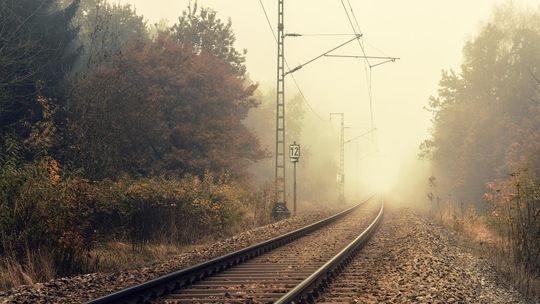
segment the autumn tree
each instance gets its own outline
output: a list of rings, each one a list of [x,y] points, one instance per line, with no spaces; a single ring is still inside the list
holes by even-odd
[[[82,2],[75,17],[75,22],[79,28],[78,42],[82,48],[81,52],[81,56],[77,66],[79,72],[83,74],[101,64],[108,63],[115,58],[115,54],[121,51],[126,45],[135,41],[148,39],[147,24],[142,15],[138,15],[135,9],[130,4],[111,4],[105,0],[88,0]]]
[[[469,201],[479,201],[485,189],[485,183],[499,179],[504,179],[521,168],[530,168],[535,174],[540,173],[539,143],[540,129],[540,109],[538,100],[538,76],[540,72],[540,19],[537,12],[518,12],[512,5],[499,8],[490,22],[483,26],[477,37],[466,43],[463,50],[464,60],[460,72],[449,71],[444,72],[440,84],[438,96],[431,97],[428,108],[433,114],[433,137],[422,144],[423,154],[432,158],[441,187],[456,197]]]
[[[167,34],[163,34],[153,42],[137,43],[127,48],[120,54],[112,67],[102,67],[94,74],[81,81],[75,96],[76,103],[74,132],[78,135],[78,158],[93,178],[113,177],[123,173],[145,175],[169,173],[180,175],[187,173],[203,175],[205,171],[218,172],[228,172],[236,177],[243,176],[247,163],[259,159],[262,155],[257,139],[241,122],[257,103],[252,96],[256,86],[247,84],[230,71],[229,65],[222,60],[208,53],[198,53],[188,45],[182,45]]]
[[[179,19],[177,23],[171,27],[171,32],[173,36],[183,46],[190,46],[197,53],[208,53],[228,63],[237,75],[241,77],[245,76],[246,71],[245,62],[246,49],[241,52],[236,49],[234,45],[236,39],[232,27],[232,23],[230,18],[226,23],[219,19],[216,12],[209,8],[199,7],[196,1],[192,6],[191,3]]]
[[[0,1],[0,134],[7,132],[15,132],[20,135],[24,135],[28,130],[28,125],[41,119],[43,109],[36,100],[40,94],[52,99],[55,104],[63,107],[68,86],[65,80],[65,76],[71,69],[78,55],[77,50],[73,43],[78,30],[72,25],[72,20],[80,1],[73,1],[66,7],[62,9],[58,8],[56,0],[35,1],[31,0],[22,0],[18,1]]]

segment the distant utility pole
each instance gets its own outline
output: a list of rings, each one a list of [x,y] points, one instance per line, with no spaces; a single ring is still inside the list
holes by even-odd
[[[340,116],[341,120],[340,139],[340,159],[338,175],[337,179],[339,186],[339,192],[338,203],[345,203],[345,197],[344,193],[345,185],[345,180],[344,167],[345,157],[344,144],[345,146],[344,132],[345,130],[344,113],[330,113],[330,119],[332,119],[332,116]]]
[[[374,120],[373,107],[373,100],[371,83],[372,81],[371,77],[373,68],[377,67],[384,64],[392,62],[393,63],[401,59],[397,57],[393,57],[385,56],[384,57],[378,56],[367,56],[364,52],[363,56],[355,55],[349,55],[329,54],[325,54],[325,57],[346,58],[365,59],[368,64],[369,68],[369,97],[370,107],[371,127],[373,131],[376,131]],[[375,132],[372,132],[371,140],[377,151],[378,149],[378,142],[376,142],[376,136]],[[369,63],[369,59],[381,60],[374,64]]]
[[[285,38],[284,27],[284,0],[278,0],[278,31],[277,38],[278,42],[277,63],[277,88],[276,117],[276,142],[275,165],[275,201],[272,212],[274,218],[278,219],[291,216],[286,204],[286,198],[285,147],[285,83],[284,85],[285,71],[284,42]]]
[[[356,190],[355,195],[356,193],[357,199],[360,197],[359,184],[360,186],[360,159],[359,146],[359,142],[357,141],[355,142],[356,150],[356,162],[355,179],[355,183],[354,187]]]
[[[360,164],[359,143],[359,139],[367,135],[374,133],[374,132],[378,129],[374,128],[372,129],[367,131],[344,142],[344,144],[353,143],[357,144],[356,145],[356,172],[355,177],[356,181],[355,183],[355,187],[358,191],[360,179]],[[357,195],[359,195],[359,193],[357,190]]]

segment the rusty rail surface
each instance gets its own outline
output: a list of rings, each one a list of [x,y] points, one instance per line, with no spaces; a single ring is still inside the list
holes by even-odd
[[[287,244],[325,226],[349,214],[374,197],[371,197],[358,204],[325,219],[288,233],[260,243],[214,259],[155,279],[142,284],[127,288],[103,297],[97,298],[86,303],[88,304],[129,303],[146,303],[168,295],[175,291],[186,287],[218,273]]]
[[[384,204],[381,198],[381,205],[380,210],[377,216],[367,229],[360,234],[357,238],[341,251],[293,289],[276,301],[275,304],[296,303],[314,303],[316,299],[325,289],[343,270],[357,254],[361,249],[369,240],[376,230],[382,220],[384,213]]]

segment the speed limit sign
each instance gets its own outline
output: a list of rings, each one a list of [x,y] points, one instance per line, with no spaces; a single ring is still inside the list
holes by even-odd
[[[291,144],[289,149],[291,162],[298,162],[300,157],[300,145],[297,145],[296,143],[292,145]]]

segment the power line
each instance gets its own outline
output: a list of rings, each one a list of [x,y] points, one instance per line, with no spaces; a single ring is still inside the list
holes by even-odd
[[[308,107],[313,114],[320,120],[322,121],[326,121],[317,113],[308,101],[306,97],[293,74],[290,74],[291,78],[304,102]],[[278,43],[278,40],[273,28],[272,24],[269,18],[268,14],[262,1],[263,0],[259,0],[259,2],[264,13],[267,22],[273,36],[276,43]],[[286,59],[285,58],[285,63],[287,68],[289,72],[291,71],[290,67]]]
[[[349,7],[354,18],[357,26],[358,27],[358,31],[357,31],[346,6],[343,0],[340,0],[350,25],[355,35],[361,35],[362,33],[355,15],[349,0],[347,0]],[[362,40],[359,39],[358,42],[362,52],[365,62],[368,65],[364,65],[364,70],[366,78],[366,79],[369,83],[372,80],[369,77],[367,69],[368,66],[370,67],[371,65],[365,51]]]
[[[259,0],[259,2],[262,8],[268,24],[271,30],[273,36],[277,44],[277,37],[274,31],[270,20],[264,5],[262,1],[263,0]]]
[[[286,36],[301,37],[326,37],[345,36],[352,36],[355,34],[337,33],[317,33],[299,34],[294,34],[288,33],[290,34],[286,34]]]
[[[351,4],[349,0],[347,0],[351,14],[355,22],[358,29],[358,32],[357,32],[350,15],[345,4],[343,0],[341,0],[341,2],[352,29],[355,35],[362,34],[362,32],[355,14]],[[368,66],[364,65],[364,70],[366,78],[366,81],[371,82],[371,78],[369,77],[367,68],[369,66],[371,70],[371,64],[367,55],[366,54],[365,49],[363,44],[363,40],[362,38],[358,40],[358,43],[361,49],[365,62]]]
[[[304,63],[294,68],[285,74],[286,75],[293,73],[301,69],[305,66],[323,57],[327,56],[332,52],[350,43],[355,40],[359,39],[360,37],[361,36],[356,36],[356,37],[349,40],[329,50],[324,53],[319,55]]]
[[[373,68],[386,63],[390,62],[394,62],[400,58],[385,58],[387,60],[371,65],[366,57],[366,61],[369,66],[369,76],[368,76],[367,72],[367,68],[365,68],[366,72],[366,78],[368,78],[368,90],[370,106],[370,110],[372,127],[375,131],[373,134],[372,141],[373,139],[375,147],[378,151],[378,137],[377,130],[374,124],[373,101],[372,78],[372,72]],[[347,0],[352,16],[357,27],[359,31],[361,31],[359,23],[353,8],[349,0]],[[371,45],[374,49],[380,52],[384,55],[390,57],[384,52]],[[363,53],[364,49],[362,44],[364,41],[363,39],[358,41],[361,45]],[[354,30],[351,19],[347,13],[350,23]],[[345,7],[343,0],[341,0],[343,6]],[[366,56],[364,52],[364,56]]]
[[[347,58],[352,58],[361,59],[366,58],[365,56],[352,55],[332,54],[326,54],[325,57]],[[394,62],[399,59],[401,58],[393,57],[373,56],[368,56],[366,57],[370,59],[382,59]],[[380,64],[381,63],[379,63],[372,66],[370,67],[374,67]]]
[[[377,131],[375,130],[377,129],[372,129],[368,131],[363,133],[360,135],[348,140],[343,143],[346,143],[344,144],[349,143],[358,139],[362,138],[366,135],[370,134]]]
[[[312,112],[319,120],[324,121],[325,121],[312,107],[305,96],[298,83],[295,77],[291,73],[291,77],[300,95],[305,103]],[[288,64],[287,63],[287,67],[290,71]]]
[[[358,31],[357,30],[353,22],[346,6],[343,0],[340,0],[344,9],[345,12],[348,20],[355,35],[361,35],[361,31],[358,25]],[[360,39],[358,42],[364,56],[367,57],[364,47]],[[354,13],[352,9],[352,6],[350,6],[350,2],[347,0],[349,4],[349,6],[351,10],[351,13],[354,17]],[[366,57],[365,59],[368,65],[370,65],[369,61]],[[357,26],[358,24],[357,20],[356,19]]]
[[[362,33],[362,31],[360,27],[359,23],[356,17],[356,14],[355,14],[351,4],[350,1],[351,0],[347,0],[349,7],[351,11],[352,17],[353,15],[353,20],[354,20],[356,25],[359,32]]]

